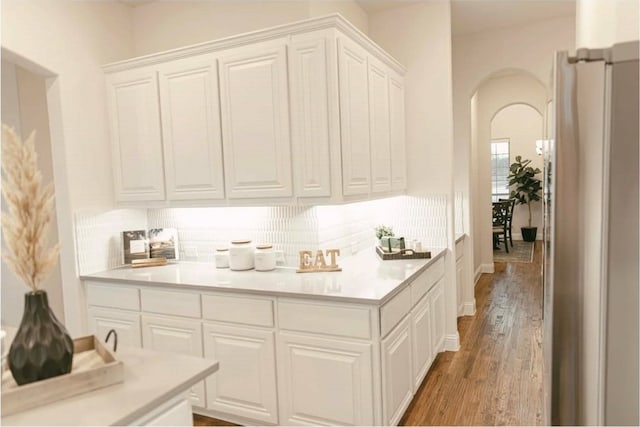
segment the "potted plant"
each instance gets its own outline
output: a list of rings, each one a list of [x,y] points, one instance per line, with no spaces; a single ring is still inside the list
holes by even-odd
[[[516,156],[515,162],[510,165],[509,186],[515,186],[515,189],[511,191],[510,198],[515,199],[517,204],[527,205],[529,214],[528,221],[528,227],[521,227],[522,236],[524,241],[531,242],[535,241],[537,232],[537,227],[531,227],[532,219],[531,204],[532,202],[541,200],[541,180],[535,177],[542,171],[538,168],[534,168],[530,166],[531,160],[522,160],[522,156]]]
[[[382,238],[385,237],[392,237],[395,235],[391,226],[380,225],[376,227],[375,226],[375,230],[376,236],[378,240],[379,246],[382,246]]]

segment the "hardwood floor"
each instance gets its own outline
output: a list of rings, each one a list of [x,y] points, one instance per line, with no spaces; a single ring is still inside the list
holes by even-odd
[[[542,305],[541,244],[537,241],[533,263],[495,263],[495,274],[483,274],[475,288],[477,311],[475,316],[459,318],[458,323],[461,345],[459,352],[447,352],[439,354],[400,423],[404,425],[543,425],[542,366]],[[216,420],[195,415],[193,423],[198,426],[233,425]]]

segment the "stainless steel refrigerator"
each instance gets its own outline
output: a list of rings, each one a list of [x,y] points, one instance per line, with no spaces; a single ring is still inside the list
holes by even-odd
[[[553,137],[545,147],[544,204],[543,331],[545,416],[547,425],[639,425],[638,360],[639,252],[639,213],[638,52],[638,42],[617,44],[607,49],[579,49],[573,57],[566,52],[557,53],[554,66],[555,81]]]

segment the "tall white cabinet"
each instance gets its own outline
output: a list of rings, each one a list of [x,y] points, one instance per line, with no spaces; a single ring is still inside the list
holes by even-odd
[[[405,192],[406,186],[403,67],[338,15],[323,17],[117,63],[106,66],[116,199],[120,202],[170,202],[206,201],[216,205],[313,204],[358,200]]]

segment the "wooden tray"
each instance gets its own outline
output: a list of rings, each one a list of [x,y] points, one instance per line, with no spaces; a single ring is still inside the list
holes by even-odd
[[[3,416],[10,415],[67,398],[72,396],[118,383],[123,382],[124,378],[124,367],[122,361],[118,361],[114,355],[94,335],[74,339],[74,350],[72,371],[67,374],[19,386],[15,382],[8,368],[2,372],[1,391]]]
[[[380,246],[376,246],[376,252],[382,260],[396,260],[419,259],[427,259],[431,258],[431,251],[417,252],[409,249],[405,249],[398,252],[385,252]]]

